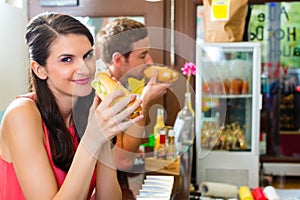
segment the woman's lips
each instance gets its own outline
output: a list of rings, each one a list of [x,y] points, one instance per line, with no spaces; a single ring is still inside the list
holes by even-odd
[[[79,79],[73,80],[74,83],[82,85],[88,84],[90,80],[90,78],[82,78],[84,79]]]

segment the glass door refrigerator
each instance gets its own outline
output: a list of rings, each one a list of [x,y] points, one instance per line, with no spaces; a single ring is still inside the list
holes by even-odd
[[[197,184],[206,181],[233,184],[239,186],[246,186],[254,188],[259,186],[259,135],[261,100],[260,84],[261,64],[261,52],[259,43],[245,42],[233,42],[229,43],[205,43],[197,46],[196,63],[197,68],[196,72],[196,96],[195,94],[196,122],[196,176]]]

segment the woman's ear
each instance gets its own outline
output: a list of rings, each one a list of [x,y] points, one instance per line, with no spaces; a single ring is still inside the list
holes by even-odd
[[[38,62],[34,61],[31,61],[31,68],[38,77],[43,80],[47,79],[48,75],[46,70],[45,67],[41,66]]]

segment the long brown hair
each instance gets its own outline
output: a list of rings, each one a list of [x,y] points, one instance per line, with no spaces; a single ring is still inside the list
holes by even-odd
[[[49,138],[53,162],[58,167],[64,171],[68,171],[73,159],[75,150],[73,141],[60,113],[57,105],[56,100],[48,86],[46,81],[38,78],[32,70],[30,70],[30,91],[36,92],[36,103],[41,114],[43,120],[47,127],[49,134]],[[41,66],[45,66],[50,53],[49,48],[59,35],[77,34],[86,36],[93,47],[94,42],[93,37],[89,30],[79,21],[72,16],[54,13],[42,13],[33,18],[28,25],[26,29],[25,39],[29,49],[29,55],[30,59],[38,62]],[[89,105],[83,106],[74,106],[81,108],[80,112],[82,120],[88,116],[89,107],[91,102],[90,98],[93,94],[89,95],[91,96],[79,98],[78,104],[84,105],[85,103]],[[82,135],[86,125],[86,121],[79,124],[77,128],[77,134]],[[74,113],[78,113],[75,110]]]

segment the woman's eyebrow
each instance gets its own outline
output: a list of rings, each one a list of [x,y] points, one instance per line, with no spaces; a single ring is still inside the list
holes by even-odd
[[[94,49],[90,49],[86,54],[85,53],[83,57],[85,57],[89,54],[94,51]]]

